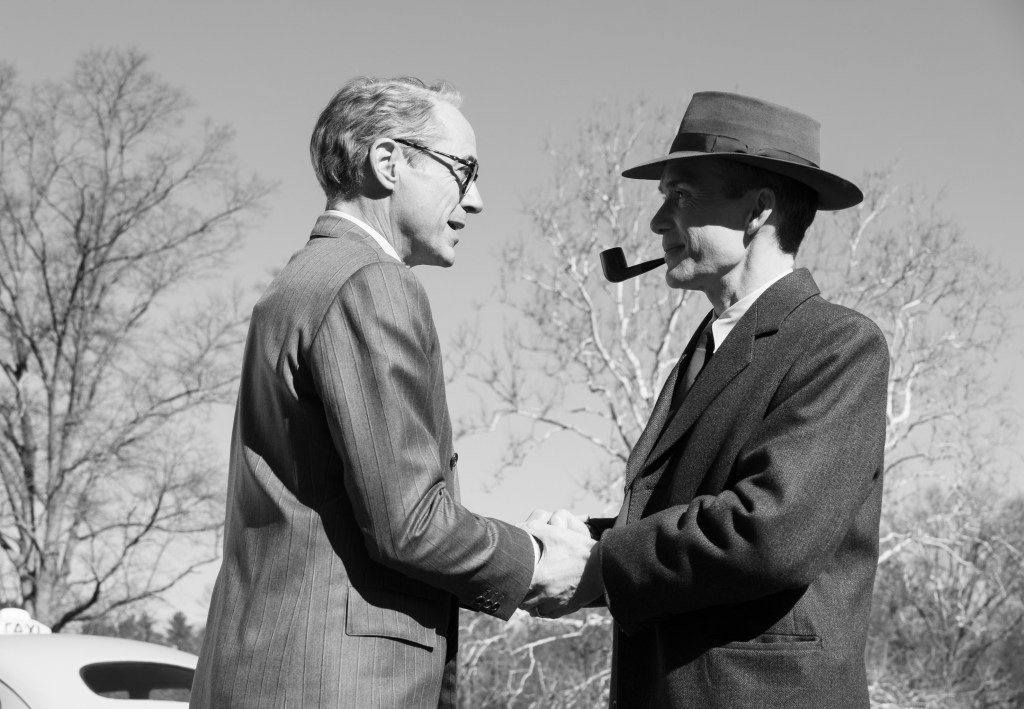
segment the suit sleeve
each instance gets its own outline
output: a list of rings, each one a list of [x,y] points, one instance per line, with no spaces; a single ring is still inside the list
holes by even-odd
[[[730,485],[719,494],[695,497],[689,505],[672,507],[625,526],[608,530],[601,539],[601,563],[608,607],[626,632],[635,632],[648,623],[711,606],[740,603],[782,590],[809,585],[831,559],[880,473],[884,446],[888,352],[883,335],[871,321],[851,314],[810,337],[774,396],[773,405],[734,461]]]
[[[425,291],[409,270],[399,264],[375,263],[358,270],[341,288],[313,340],[310,356],[313,378],[324,406],[334,442],[345,467],[345,486],[370,556],[381,564],[454,594],[463,605],[507,620],[527,593],[533,571],[533,547],[528,533],[508,523],[475,515],[461,505],[447,482],[450,429],[437,339]]]

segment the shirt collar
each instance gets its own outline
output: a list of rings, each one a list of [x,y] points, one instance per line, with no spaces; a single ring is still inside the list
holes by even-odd
[[[372,237],[386,254],[401,262],[402,260],[398,255],[392,244],[381,234],[361,220],[351,215],[341,211],[333,209],[329,209],[324,212],[326,214],[347,220],[359,227]]]
[[[711,324],[714,346],[716,351],[720,348],[725,339],[739,321],[754,303],[768,288],[781,279],[794,271],[791,267],[768,281],[760,287],[745,296],[729,307],[716,319]]]

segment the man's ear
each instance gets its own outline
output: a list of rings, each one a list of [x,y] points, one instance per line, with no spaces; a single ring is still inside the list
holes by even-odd
[[[747,235],[751,236],[757,233],[768,222],[775,210],[775,195],[773,190],[767,187],[757,189],[753,197],[753,204],[748,218],[746,230]]]
[[[374,192],[381,190],[390,193],[394,191],[397,180],[398,164],[403,158],[396,142],[389,138],[378,138],[371,145],[368,155],[368,175],[375,184],[365,185],[368,189]]]

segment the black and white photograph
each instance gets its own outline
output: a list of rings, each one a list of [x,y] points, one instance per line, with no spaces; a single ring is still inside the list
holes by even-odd
[[[1024,159],[1024,5],[1018,0],[780,1],[427,3],[0,0],[0,708],[383,709],[1024,709],[1024,221],[1016,216]]]

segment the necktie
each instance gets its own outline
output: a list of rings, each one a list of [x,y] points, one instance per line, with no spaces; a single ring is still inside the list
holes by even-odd
[[[672,400],[672,410],[676,409],[681,403],[699,375],[710,360],[714,352],[713,332],[710,322],[693,352],[683,377],[678,378]]]
[[[615,525],[619,526],[625,523],[630,510],[632,494],[631,483],[638,473],[654,446],[672,412],[674,412],[713,353],[714,345],[710,322],[688,361],[682,357],[670,374],[659,396],[648,423],[633,448],[627,461],[625,480],[627,484],[626,495]]]

